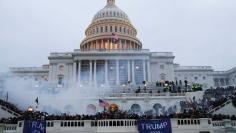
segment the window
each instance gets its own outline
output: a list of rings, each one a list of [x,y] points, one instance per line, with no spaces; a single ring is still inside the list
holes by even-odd
[[[194,77],[195,80],[198,80],[198,77]]]
[[[58,85],[63,86],[64,85],[64,81],[62,80],[64,80],[64,76],[63,75],[59,75],[58,78]]]
[[[160,79],[162,80],[166,80],[166,74],[162,73],[161,75],[160,73]]]
[[[117,26],[115,26],[115,32],[117,32]]]
[[[204,75],[203,80],[206,80],[206,77]]]
[[[103,27],[101,27],[101,33],[103,33]]]
[[[122,27],[119,27],[119,32],[122,32]]]
[[[110,32],[112,32],[112,26],[110,26]]]
[[[105,32],[108,32],[108,27],[106,25],[105,30]]]
[[[165,69],[165,66],[164,65],[160,65],[160,69]]]

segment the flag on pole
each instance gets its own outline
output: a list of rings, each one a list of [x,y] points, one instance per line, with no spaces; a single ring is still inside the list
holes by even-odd
[[[109,103],[101,99],[99,99],[99,107],[101,107],[105,108],[109,106]]]
[[[118,35],[116,33],[112,33],[113,40],[114,38],[116,43],[119,39]]]
[[[39,102],[38,97],[35,99],[36,105],[37,103],[36,108],[38,108]]]

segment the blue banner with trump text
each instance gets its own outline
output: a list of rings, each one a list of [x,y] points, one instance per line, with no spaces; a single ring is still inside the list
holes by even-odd
[[[138,123],[138,127],[139,133],[172,133],[171,123],[170,119],[164,119],[160,120],[139,120]]]
[[[24,123],[23,133],[46,133],[46,121],[38,120],[40,121],[34,121],[26,120]]]

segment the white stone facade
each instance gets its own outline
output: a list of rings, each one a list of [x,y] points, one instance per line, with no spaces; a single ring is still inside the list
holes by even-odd
[[[84,84],[94,86],[108,85],[113,86],[119,86],[130,82],[133,84],[141,84],[145,81],[149,82],[153,82],[165,80],[172,81],[187,80],[191,83],[198,83],[203,84],[204,88],[208,88],[218,86],[236,85],[236,68],[223,72],[216,72],[209,66],[182,66],[174,64],[174,60],[175,56],[169,52],[151,52],[150,50],[142,49],[142,44],[136,36],[137,35],[137,31],[125,13],[115,5],[115,1],[108,1],[106,6],[95,15],[91,23],[85,31],[86,38],[81,43],[80,48],[68,53],[51,53],[49,57],[49,65],[46,65],[41,68],[11,68],[11,72],[22,78],[33,78],[38,81],[47,81],[51,87],[64,87],[68,88],[70,85],[79,84]]]

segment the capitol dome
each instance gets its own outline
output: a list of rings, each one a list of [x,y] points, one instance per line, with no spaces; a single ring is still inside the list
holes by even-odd
[[[93,19],[93,23],[94,22],[107,19],[115,19],[120,20],[125,22],[130,23],[130,21],[126,13],[124,12],[115,5],[115,1],[114,0],[110,0],[105,7],[98,12],[96,14]]]
[[[105,7],[96,13],[91,23],[88,27],[85,32],[86,37],[82,42],[80,45],[81,50],[85,51],[100,50],[102,51],[107,50],[141,50],[142,48],[142,44],[136,36],[137,35],[137,31],[131,23],[126,13],[124,12],[115,5],[115,0],[107,0],[107,3]]]

